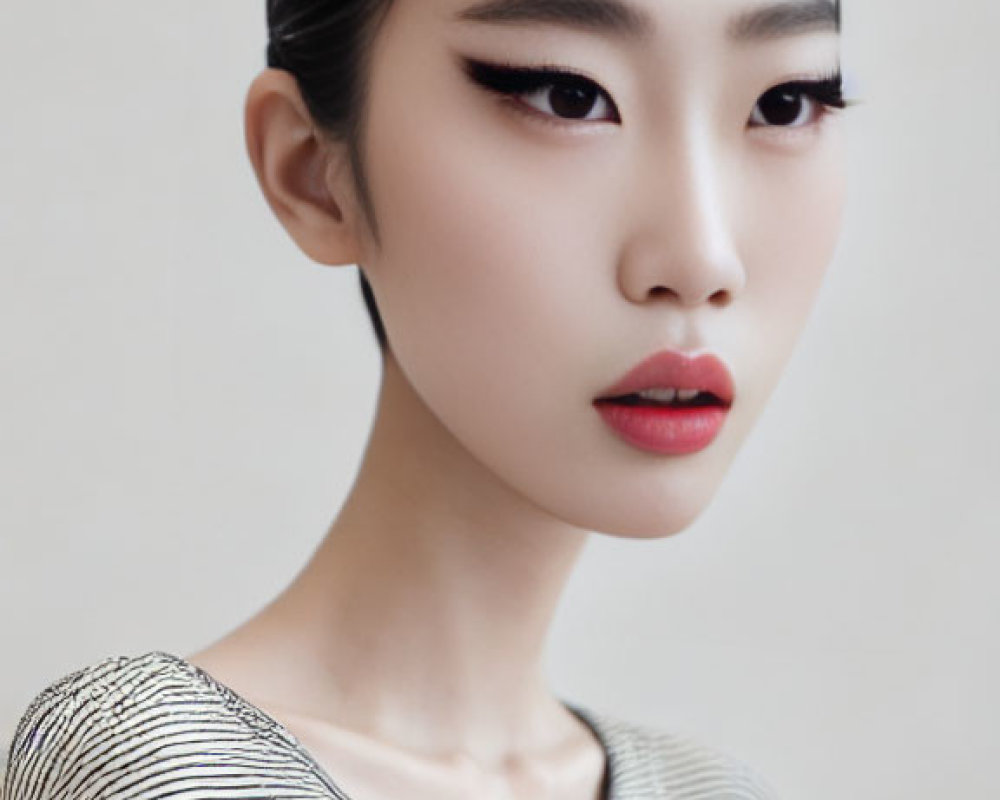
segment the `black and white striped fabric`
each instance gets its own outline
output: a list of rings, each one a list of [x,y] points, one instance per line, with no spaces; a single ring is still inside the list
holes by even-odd
[[[1,800],[349,800],[366,800],[348,796],[284,726],[194,665],[172,654],[158,651],[135,657],[113,657],[64,677],[44,690],[30,705],[17,727],[10,749]],[[764,781],[739,760],[686,739],[572,704],[564,703],[601,739],[607,755],[606,799],[615,800],[774,800],[774,794]]]

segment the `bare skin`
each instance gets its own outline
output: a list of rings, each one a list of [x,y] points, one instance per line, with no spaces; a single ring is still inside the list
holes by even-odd
[[[254,702],[288,727],[335,780],[355,798],[596,798],[604,766],[603,752],[590,730],[556,701],[539,668],[546,634],[562,587],[584,543],[586,534],[554,521],[545,524],[538,510],[511,494],[446,435],[388,357],[375,426],[358,479],[328,536],[293,584],[264,611],[217,644],[189,659]]]
[[[567,800],[598,798],[605,756],[592,731],[560,704],[542,672],[546,636],[563,589],[591,531],[638,538],[662,537],[682,530],[705,508],[772,391],[807,315],[837,239],[844,188],[839,130],[832,120],[782,132],[746,126],[757,99],[776,84],[836,67],[838,38],[830,33],[805,34],[764,45],[731,44],[724,34],[729,17],[759,4],[746,0],[632,0],[655,24],[649,37],[627,42],[559,25],[500,25],[454,21],[470,0],[396,0],[374,49],[365,151],[381,236],[371,236],[353,189],[345,147],[317,131],[289,74],[265,69],[249,88],[245,120],[249,155],[269,206],[301,249],[320,264],[363,264],[390,335],[375,423],[355,484],[324,541],[291,585],[259,614],[189,659],[284,723],[354,800],[452,798]],[[598,392],[651,352],[663,348],[715,351],[731,366],[737,397],[719,438],[700,453],[666,457],[640,453],[611,434],[590,404]],[[455,55],[532,64],[550,60],[590,76],[615,100],[621,120],[542,122],[538,93],[528,114],[472,85],[456,66]]]

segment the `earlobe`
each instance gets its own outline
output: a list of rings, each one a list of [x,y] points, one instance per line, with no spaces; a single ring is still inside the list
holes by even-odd
[[[329,265],[358,264],[359,254],[349,182],[335,179],[349,168],[345,145],[331,141],[317,129],[302,98],[295,77],[286,70],[264,69],[254,80],[247,93],[244,115],[246,147],[259,184],[270,207],[289,234],[307,256],[319,263]]]

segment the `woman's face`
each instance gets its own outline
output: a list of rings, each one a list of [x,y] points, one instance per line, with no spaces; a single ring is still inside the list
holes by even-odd
[[[471,0],[395,0],[372,50],[364,160],[379,231],[379,246],[366,245],[362,262],[377,299],[396,363],[429,410],[471,455],[508,486],[558,518],[584,529],[629,536],[659,536],[681,530],[704,509],[772,391],[803,325],[838,238],[844,192],[843,136],[837,112],[807,94],[766,93],[793,80],[820,80],[839,68],[839,35],[819,14],[808,29],[764,36],[765,23],[781,18],[776,12],[739,27],[731,20],[761,7],[759,0],[628,0],[632,14],[618,13],[613,2],[475,2]],[[712,441],[680,453],[631,442],[607,423],[594,400],[640,362],[660,350],[715,354],[729,369],[734,397]],[[584,76],[526,89],[501,83],[509,74],[469,63],[546,67]],[[650,408],[623,412],[645,430],[674,430],[655,415],[693,413]],[[568,14],[594,7],[588,21],[570,22]],[[505,95],[476,82],[480,80],[522,93]],[[519,11],[547,18],[516,20]]]

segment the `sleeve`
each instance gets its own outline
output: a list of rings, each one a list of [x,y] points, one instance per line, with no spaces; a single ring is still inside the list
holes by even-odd
[[[127,686],[116,685],[111,677],[124,658],[114,657],[66,676],[43,690],[30,704],[17,725],[7,758],[7,766],[0,792],[0,800],[93,800],[96,796],[87,789],[98,774],[122,712],[129,702]]]
[[[707,795],[715,800],[780,800],[778,793],[759,771],[728,751],[707,745],[701,741],[690,737],[676,736],[661,737],[661,745],[665,750],[667,760],[674,765],[677,776],[684,776],[685,788],[696,787],[698,791],[690,796],[701,795],[697,793],[711,787],[711,792]],[[681,793],[686,798],[690,795]]]
[[[729,763],[729,772],[736,787],[734,798],[747,798],[747,800],[780,800],[779,796],[775,789],[759,771],[729,753],[721,752],[719,757]]]
[[[620,782],[627,796],[667,797],[685,800],[779,800],[779,796],[770,783],[756,770],[730,752],[707,744],[693,736],[671,732],[647,725],[629,724],[628,735],[617,756]]]

